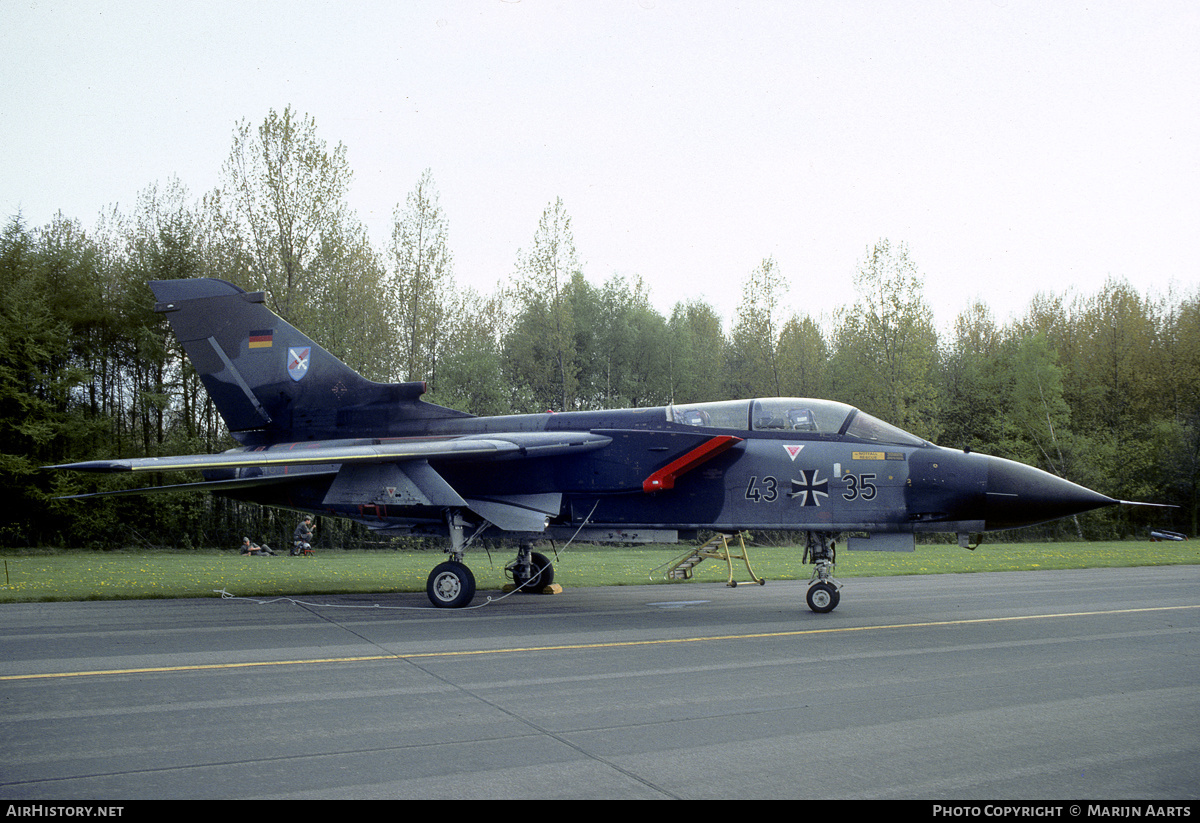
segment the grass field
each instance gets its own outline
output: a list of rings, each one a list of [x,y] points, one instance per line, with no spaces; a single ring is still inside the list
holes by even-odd
[[[212,597],[223,591],[242,597],[335,593],[422,592],[429,572],[445,555],[434,551],[320,551],[314,558],[248,557],[221,550],[171,551],[75,551],[11,550],[0,553],[4,572],[0,603],[13,602]],[[1200,541],[1164,543],[1133,542],[985,544],[973,552],[951,545],[920,546],[914,553],[839,552],[835,575],[840,578],[875,576],[1189,564],[1200,564]],[[611,585],[689,585],[688,581],[666,583],[662,568],[688,547],[660,545],[633,548],[583,545],[569,547],[556,562],[555,581],[566,588]],[[748,546],[753,570],[768,580],[808,580],[813,566],[802,564],[799,546]],[[500,589],[507,581],[502,568],[513,556],[506,548],[501,554],[469,553],[466,558],[482,591]],[[729,575],[725,562],[709,559],[696,568],[692,582],[723,583]],[[744,564],[734,560],[734,580],[751,582]],[[553,550],[538,549],[553,560]]]

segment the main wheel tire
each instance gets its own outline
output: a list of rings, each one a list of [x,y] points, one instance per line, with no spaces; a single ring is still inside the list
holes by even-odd
[[[840,594],[835,587],[828,583],[818,582],[809,587],[806,598],[810,609],[817,613],[827,613],[833,610],[840,601]]]
[[[519,564],[513,565],[512,570],[514,584],[519,587],[522,592],[529,593],[539,593],[546,587],[553,583],[554,577],[554,567],[547,557],[537,552],[532,552],[530,556],[530,572],[528,578],[524,575]]]
[[[441,608],[459,608],[468,605],[474,597],[476,584],[473,574],[469,568],[463,564],[453,561],[448,561],[440,564],[431,571],[427,581],[427,594],[433,606]]]

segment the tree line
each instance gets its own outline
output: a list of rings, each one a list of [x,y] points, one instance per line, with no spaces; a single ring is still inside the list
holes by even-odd
[[[195,201],[179,180],[146,188],[130,214],[111,208],[90,231],[61,213],[40,228],[12,216],[0,237],[0,470],[9,516],[0,521],[0,545],[235,545],[241,534],[288,535],[295,516],[204,495],[177,493],[56,502],[58,495],[121,488],[129,478],[41,472],[42,465],[78,460],[216,451],[234,445],[161,315],[155,313],[147,280],[214,276],[266,294],[270,307],[364,375],[378,381],[426,380],[431,401],[481,415],[563,410],[634,407],[761,396],[810,396],[840,399],[934,442],[1018,459],[1121,499],[1169,503],[1177,509],[1110,509],[1039,530],[1038,534],[1111,538],[1141,535],[1151,526],[1195,533],[1200,505],[1200,292],[1149,296],[1114,278],[1096,295],[1040,293],[1022,317],[1000,325],[982,301],[960,313],[949,336],[937,333],[918,267],[904,244],[880,239],[857,264],[852,300],[825,322],[783,309],[790,282],[799,278],[768,257],[743,275],[741,303],[728,320],[700,299],[680,301],[666,317],[652,306],[646,284],[636,277],[587,278],[577,257],[569,212],[560,198],[548,203],[527,245],[515,252],[512,276],[487,295],[456,283],[449,226],[431,170],[424,172],[394,212],[387,247],[377,249],[346,201],[352,175],[343,145],[328,146],[309,116],[271,111],[259,126],[238,123],[218,187]],[[325,530],[344,542],[369,540],[350,526],[330,523]]]

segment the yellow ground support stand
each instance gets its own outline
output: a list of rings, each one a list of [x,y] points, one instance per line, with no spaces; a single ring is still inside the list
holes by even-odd
[[[729,535],[717,534],[700,547],[689,551],[667,564],[665,579],[672,580],[692,579],[694,568],[705,559],[720,559],[726,562],[728,569],[728,579],[726,585],[734,588],[739,584],[734,579],[733,559],[743,560],[752,581],[763,586],[766,581],[756,575],[751,566],[742,533],[738,533],[736,537],[740,546],[740,555],[730,548]]]

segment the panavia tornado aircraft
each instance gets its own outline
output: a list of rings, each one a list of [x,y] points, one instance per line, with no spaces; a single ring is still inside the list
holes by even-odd
[[[107,472],[202,471],[204,481],[130,491],[206,490],[257,503],[355,520],[381,532],[447,536],[449,559],[433,568],[427,583],[428,598],[437,607],[464,607],[474,598],[475,580],[462,558],[476,538],[511,537],[522,546],[510,567],[515,583],[542,587],[553,579],[549,560],[528,548],[537,539],[637,542],[674,540],[704,531],[787,530],[805,533],[806,558],[815,566],[806,601],[815,612],[830,612],[840,602],[840,585],[832,575],[837,536],[847,535],[848,548],[911,552],[917,532],[952,532],[968,548],[975,534],[1041,523],[1121,502],[1032,467],[1000,458],[939,447],[842,403],[818,399],[770,398],[633,409],[478,417],[423,401],[424,382],[384,384],[369,382],[268,309],[263,296],[214,278],[150,282],[157,301],[240,447],[221,454],[83,462],[49,468]]]

